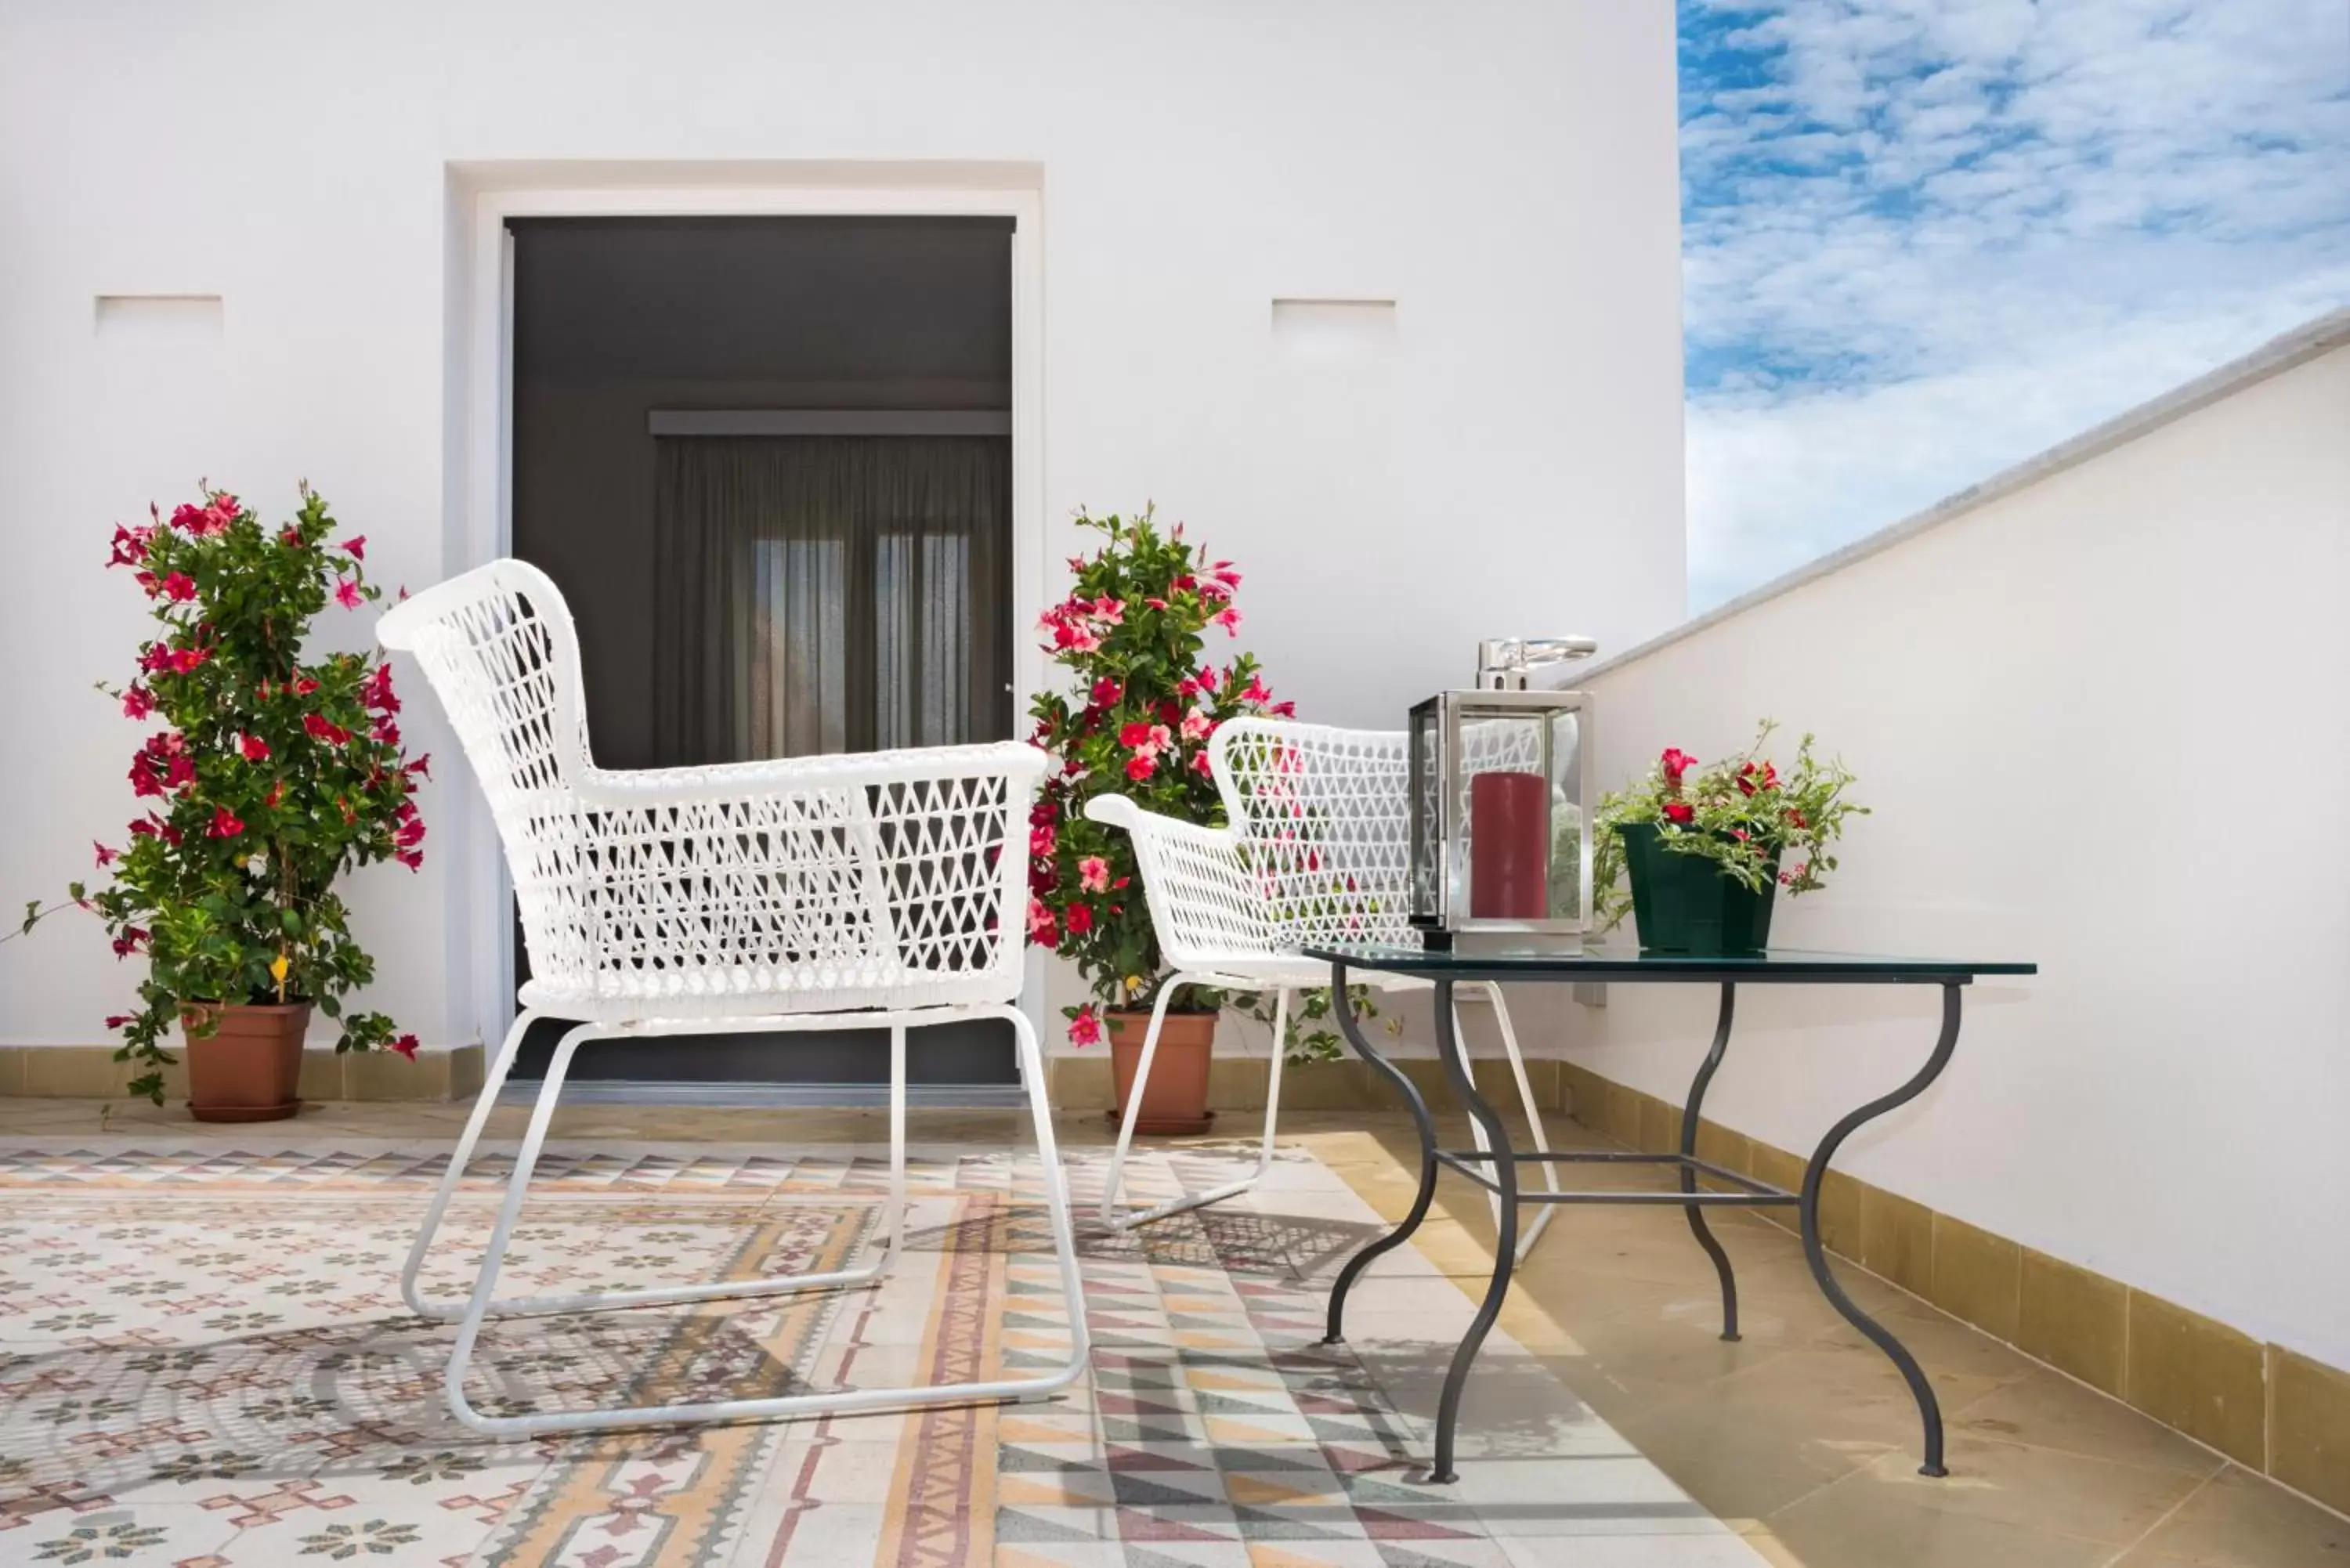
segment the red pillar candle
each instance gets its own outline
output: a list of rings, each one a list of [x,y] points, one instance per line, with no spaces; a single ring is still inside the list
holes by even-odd
[[[1547,781],[1541,774],[1514,772],[1490,772],[1474,774],[1470,781],[1470,911],[1472,917],[1485,919],[1540,919],[1548,914]]]

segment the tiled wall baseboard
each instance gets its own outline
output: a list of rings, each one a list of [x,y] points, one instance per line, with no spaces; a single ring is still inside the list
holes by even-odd
[[[1826,1249],[2152,1417],[2340,1511],[2350,1514],[2350,1373],[2269,1343],[2147,1293],[1989,1232],[1833,1170],[1822,1189],[1821,1233]],[[1645,1151],[1677,1150],[1682,1108],[1568,1063],[1557,1064],[1565,1106],[1585,1125]],[[1800,1187],[1805,1159],[1701,1118],[1698,1151],[1714,1163],[1783,1188]],[[1783,1228],[1794,1225],[1791,1208],[1755,1210]]]
[[[1366,1063],[1350,1059],[1286,1065],[1281,1095],[1284,1110],[1350,1109],[1397,1110],[1403,1108],[1389,1083]],[[1106,1052],[1057,1056],[1047,1061],[1052,1104],[1064,1109],[1108,1108],[1114,1104],[1113,1068]],[[1270,1064],[1264,1057],[1218,1057],[1211,1062],[1209,1104],[1219,1112],[1261,1112],[1265,1105]],[[1394,1062],[1430,1102],[1450,1106],[1454,1101],[1440,1064],[1432,1058],[1401,1058]],[[1481,1058],[1472,1063],[1477,1084],[1498,1105],[1515,1106],[1518,1097],[1504,1061]],[[1561,1062],[1532,1059],[1524,1064],[1537,1105],[1553,1110],[1561,1106]]]
[[[483,1083],[484,1054],[478,1044],[421,1054],[411,1062],[385,1052],[338,1053],[315,1046],[306,1049],[297,1094],[305,1100],[408,1101],[439,1102],[472,1098]],[[128,1083],[145,1070],[137,1064],[115,1062],[113,1045],[23,1046],[0,1044],[0,1096],[51,1096],[111,1099],[124,1097]],[[164,1072],[167,1104],[184,1100],[188,1093],[184,1060]]]

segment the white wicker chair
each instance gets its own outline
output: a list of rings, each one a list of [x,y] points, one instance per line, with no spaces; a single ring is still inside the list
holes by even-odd
[[[598,770],[588,754],[575,626],[556,586],[531,566],[504,559],[424,591],[383,616],[378,632],[386,647],[412,652],[444,705],[491,806],[514,881],[533,975],[405,1264],[402,1293],[420,1315],[460,1324],[444,1385],[451,1410],[470,1427],[496,1435],[1041,1397],[1073,1383],[1087,1364],[1088,1338],[1065,1174],[1058,1159],[1035,1029],[1014,1003],[1022,985],[1024,882],[1019,837],[1045,759],[1025,744],[1005,743],[640,772]],[[912,1387],[854,1389],[680,1405],[485,1417],[468,1403],[463,1384],[485,1318],[681,1303],[880,1282],[905,1243],[905,1042],[910,1028],[973,1018],[1002,1018],[1016,1031],[1073,1339],[1068,1361],[1045,1376]],[[500,1301],[494,1285],[560,1091],[579,1045],[602,1037],[843,1028],[888,1028],[890,1037],[890,1173],[881,1254],[861,1267],[830,1273]],[[423,1299],[418,1273],[529,1025],[542,1016],[574,1021],[551,1059],[474,1286],[463,1304]]]
[[[1245,1192],[1262,1179],[1273,1158],[1291,992],[1329,984],[1329,966],[1301,957],[1303,947],[1330,943],[1419,944],[1408,920],[1408,756],[1405,733],[1351,731],[1266,719],[1227,722],[1210,742],[1210,763],[1230,826],[1213,829],[1146,812],[1120,795],[1096,796],[1086,815],[1131,835],[1160,950],[1175,971],[1158,992],[1100,1203],[1102,1222],[1121,1230]],[[1255,1169],[1241,1179],[1136,1211],[1118,1211],[1122,1171],[1166,1013],[1178,991],[1194,986],[1277,995],[1263,1128]],[[1484,985],[1537,1151],[1548,1152],[1543,1127],[1502,992]],[[1384,990],[1426,990],[1425,981],[1366,975],[1365,982]],[[1525,1256],[1551,1217],[1544,1205],[1525,1230],[1517,1255]],[[1471,1120],[1478,1148],[1485,1147],[1482,1127]],[[1545,1164],[1550,1190],[1558,1190],[1555,1168]]]

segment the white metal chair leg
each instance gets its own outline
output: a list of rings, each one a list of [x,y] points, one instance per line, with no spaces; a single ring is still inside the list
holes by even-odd
[[[893,1032],[893,1091],[891,1187],[888,1220],[890,1239],[881,1256],[862,1268],[811,1275],[709,1282],[688,1285],[490,1301],[482,1315],[495,1318],[764,1296],[807,1289],[837,1288],[877,1283],[895,1262],[904,1225],[903,1027]],[[525,1012],[509,1031],[411,1249],[401,1276],[402,1295],[412,1311],[433,1322],[455,1322],[471,1310],[467,1301],[424,1299],[417,1284],[421,1266],[529,1025],[541,1015]],[[580,1024],[564,1037],[573,1049],[589,1038],[627,1033],[626,1028]],[[533,1117],[550,1114],[560,1083],[551,1068]],[[518,1161],[508,1199],[526,1182],[527,1172]],[[534,1164],[537,1150],[525,1144]]]
[[[1211,1204],[1253,1189],[1268,1171],[1274,1157],[1287,1017],[1291,993],[1286,987],[1277,991],[1273,1060],[1270,1065],[1264,1121],[1256,1167],[1249,1175],[1199,1194],[1189,1194],[1149,1207],[1111,1218],[1107,1211],[1117,1194],[1118,1166],[1114,1164],[1104,1201],[1104,1217],[1113,1229],[1121,1231],[1180,1212]],[[1139,1102],[1142,1079],[1139,1067],[1134,1097]],[[1129,1106],[1128,1125],[1131,1125],[1132,1112]]]
[[[1116,1208],[1122,1185],[1122,1169],[1129,1149],[1167,1012],[1177,992],[1191,982],[1180,973],[1170,977],[1160,989],[1154,1004],[1120,1122],[1119,1131],[1097,1209],[1097,1220],[1113,1230],[1123,1231],[1140,1220],[1119,1218]]]
[[[1041,1376],[896,1388],[858,1389],[687,1404],[492,1417],[478,1412],[466,1399],[463,1385],[484,1322],[491,1316],[495,1283],[571,1058],[585,1039],[619,1031],[590,1024],[576,1027],[558,1044],[530,1120],[480,1273],[465,1308],[443,1383],[449,1407],[462,1423],[490,1435],[508,1438],[550,1431],[773,1418],[825,1412],[1041,1398],[1076,1381],[1088,1363],[1090,1338],[1065,1170],[1060,1162],[1044,1083],[1043,1064],[1033,1026],[1015,1007],[979,1009],[976,1015],[1003,1017],[1015,1031],[1045,1178],[1046,1204],[1070,1322],[1071,1353],[1065,1364]],[[832,1276],[804,1276],[791,1282],[760,1282],[790,1289],[838,1281]],[[638,1297],[680,1300],[704,1299],[662,1293],[629,1293],[629,1304],[641,1304]],[[597,1305],[619,1304],[609,1297]]]
[[[494,1109],[526,1031],[541,1015],[525,1009],[515,1019],[488,1068],[483,1086],[409,1253],[400,1278],[400,1290],[409,1307],[419,1315],[436,1321],[453,1321],[463,1310],[461,1303],[429,1303],[421,1297],[418,1284],[422,1264],[480,1137]]]

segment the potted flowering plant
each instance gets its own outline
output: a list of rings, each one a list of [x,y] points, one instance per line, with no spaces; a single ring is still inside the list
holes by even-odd
[[[336,883],[345,869],[389,858],[418,867],[425,829],[412,797],[413,779],[428,774],[429,759],[403,752],[390,666],[346,651],[305,658],[306,634],[329,601],[353,611],[382,592],[366,580],[363,535],[330,542],[337,527],[324,500],[304,486],[294,520],[272,530],[232,494],[213,490],[146,527],[115,529],[111,566],[128,567],[151,604],[157,632],[140,645],[137,675],[124,685],[99,684],[130,720],[161,722],[132,755],[128,776],[140,810],[119,845],[97,844],[94,857],[109,880],[94,891],[77,882],[67,903],[28,906],[23,929],[57,909],[78,905],[100,917],[118,958],[146,958],[138,1010],[106,1020],[125,1040],[116,1055],[149,1069],[129,1087],[161,1104],[166,1033],[176,1023],[188,1042],[192,1114],[203,1120],[262,1120],[295,1115],[303,1037],[313,1006],[341,1024],[338,1051],[383,1047],[412,1058],[417,1042],[381,1012],[346,1011],[344,998],[373,979],[373,961],[353,939]]]
[[[1092,994],[1087,1002],[1066,1009],[1071,1042],[1083,1047],[1109,1034],[1121,1106],[1128,1094],[1152,1002],[1167,971],[1147,908],[1132,884],[1138,869],[1128,835],[1086,819],[1084,805],[1097,794],[1122,794],[1148,811],[1199,824],[1220,822],[1222,809],[1210,771],[1208,742],[1222,722],[1243,714],[1290,715],[1295,706],[1274,701],[1252,655],[1239,652],[1221,670],[1203,657],[1211,628],[1236,637],[1242,616],[1232,601],[1242,576],[1184,539],[1180,524],[1161,534],[1148,506],[1138,517],[1076,515],[1076,525],[1103,536],[1099,549],[1068,562],[1074,579],[1068,597],[1045,613],[1039,629],[1055,661],[1072,674],[1071,691],[1041,693],[1033,703],[1034,741],[1057,759],[1031,816],[1029,930],[1031,940],[1074,961]],[[1221,995],[1200,990],[1179,998],[1162,1030],[1141,1118],[1155,1130],[1205,1124],[1206,1085]],[[1302,1008],[1307,1024],[1326,1014],[1326,997],[1319,1012]]]
[[[1765,720],[1750,747],[1707,768],[1678,747],[1667,748],[1638,785],[1606,796],[1597,814],[1595,872],[1603,929],[1613,929],[1628,910],[1636,914],[1642,946],[1649,950],[1709,954],[1757,951],[1767,946],[1774,894],[1783,887],[1791,898],[1821,888],[1838,862],[1828,847],[1840,836],[1846,817],[1868,811],[1843,798],[1856,776],[1839,762],[1816,759],[1812,734],[1803,736],[1791,769],[1783,776],[1762,749],[1776,726]]]

